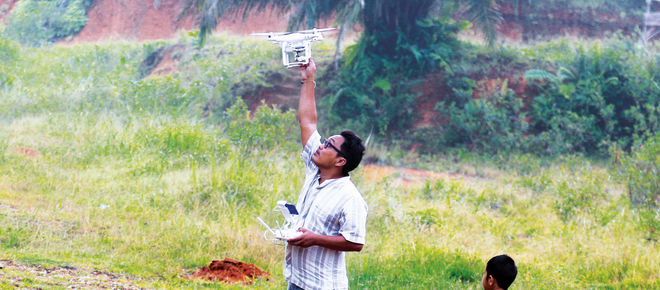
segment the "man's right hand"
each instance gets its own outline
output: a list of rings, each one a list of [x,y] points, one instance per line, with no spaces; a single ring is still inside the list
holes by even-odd
[[[310,58],[308,64],[300,65],[300,70],[302,81],[304,82],[308,80],[313,81],[316,71],[316,66],[312,58]]]

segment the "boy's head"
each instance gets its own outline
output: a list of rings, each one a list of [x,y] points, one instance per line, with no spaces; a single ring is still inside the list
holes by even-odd
[[[491,258],[487,263],[482,282],[483,288],[487,290],[496,289],[507,289],[513,282],[517,274],[517,268],[513,259],[506,255],[501,255]]]

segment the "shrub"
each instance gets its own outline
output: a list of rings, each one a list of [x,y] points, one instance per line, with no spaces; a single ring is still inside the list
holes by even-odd
[[[170,113],[176,116],[193,111],[198,107],[202,101],[198,100],[202,97],[200,93],[201,87],[199,83],[188,83],[184,80],[167,75],[148,78],[133,82],[120,89],[121,102],[124,107],[132,111],[139,112],[145,111],[149,112]]]
[[[660,200],[660,180],[659,176],[660,170],[660,134],[656,134],[655,138],[650,138],[644,143],[634,147],[630,154],[626,155],[620,150],[614,149],[612,154],[616,165],[616,174],[627,186],[628,196],[632,204],[637,207],[642,206],[653,208],[658,207]]]
[[[403,133],[411,127],[414,116],[415,100],[418,95],[411,90],[417,79],[424,73],[440,67],[447,67],[449,61],[460,47],[455,33],[460,29],[457,25],[431,20],[417,22],[417,29],[410,32],[383,30],[363,35],[358,44],[348,48],[344,58],[345,63],[339,71],[335,79],[330,84],[332,93],[321,100],[321,107],[328,112],[323,115],[331,126],[344,128],[348,127],[358,132],[368,132],[372,129],[378,134]]]
[[[564,221],[569,221],[580,212],[592,212],[593,208],[597,205],[599,201],[605,198],[604,190],[600,181],[592,178],[586,178],[584,179],[572,179],[566,180],[553,184],[552,188],[557,198],[554,206],[561,219]]]
[[[74,0],[70,1],[48,0],[25,0],[17,3],[8,18],[8,22],[4,32],[7,37],[14,39],[24,44],[39,46],[45,45],[78,33],[87,23],[86,9],[91,5],[93,0]]]
[[[516,97],[513,91],[507,87],[506,80],[497,91],[482,98],[473,99],[471,88],[466,90],[455,90],[457,97],[449,103],[441,102],[435,106],[440,115],[448,118],[448,123],[443,129],[442,137],[446,143],[452,146],[463,145],[473,148],[494,151],[520,149],[523,144],[524,136],[527,130],[522,100]]]
[[[530,127],[537,147],[544,147],[547,151],[602,153],[615,143],[628,150],[636,139],[645,139],[657,132],[660,127],[658,120],[658,109],[660,105],[660,70],[657,64],[659,59],[646,56],[641,50],[635,49],[630,41],[615,39],[604,44],[597,43],[591,46],[580,45],[561,59],[556,61],[556,68],[551,72],[536,69],[527,71],[525,75],[530,84],[532,91],[536,92],[530,113],[531,120]]]
[[[16,44],[9,40],[5,38],[0,37],[0,88],[11,84],[14,78],[9,72],[10,71],[6,68],[15,61],[19,54],[19,48]]]
[[[639,226],[648,232],[647,239],[657,241],[660,234],[660,158],[660,134],[656,134],[653,138],[649,138],[645,143],[635,146],[628,156],[621,149],[613,149],[612,154],[615,165],[615,175],[626,184],[628,197],[632,205],[637,208]]]
[[[18,56],[19,46],[15,43],[8,39],[0,37],[0,63],[6,63],[14,61]]]
[[[293,111],[281,112],[278,108],[274,107],[270,108],[264,103],[256,110],[251,118],[247,106],[243,100],[239,98],[235,104],[226,111],[224,121],[224,132],[236,146],[238,146],[241,153],[247,155],[254,150],[264,150],[264,148],[276,149],[284,149],[285,152],[293,152],[297,143],[297,139],[293,136],[298,136],[296,130],[298,126],[294,125],[295,115]]]

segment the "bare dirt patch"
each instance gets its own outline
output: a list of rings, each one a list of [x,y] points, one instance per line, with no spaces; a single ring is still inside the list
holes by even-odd
[[[161,76],[173,74],[178,69],[177,65],[178,59],[175,59],[174,55],[178,52],[184,51],[186,49],[181,45],[176,45],[168,47],[162,51],[162,57],[158,63],[149,74],[152,75],[157,75]]]
[[[237,283],[252,284],[255,279],[262,278],[267,280],[271,274],[260,269],[253,264],[249,264],[228,258],[223,259],[222,261],[216,260],[212,261],[209,266],[202,267],[196,272],[188,277],[190,279],[200,279],[230,283]]]
[[[41,289],[58,288],[66,287],[72,289],[139,289],[129,277],[121,275],[92,270],[93,271],[79,269],[68,266],[56,267],[48,268],[20,263],[9,260],[0,260],[0,289],[4,285],[17,288]]]
[[[413,127],[417,129],[427,127],[433,127],[438,122],[439,115],[435,108],[436,104],[441,101],[446,100],[450,95],[446,93],[451,89],[445,86],[444,74],[429,74],[424,81],[417,85],[414,90],[422,94],[417,99],[417,109],[419,113],[417,115]]]
[[[134,40],[149,40],[175,37],[177,31],[181,29],[191,30],[195,21],[192,15],[179,16],[184,9],[185,1],[167,0],[160,1],[154,6],[154,0],[148,1],[94,1],[88,12],[88,23],[73,40],[73,42],[92,42],[102,40],[119,40],[123,39]]]
[[[18,152],[18,153],[26,157],[33,158],[41,157],[42,154],[37,150],[35,149],[23,147],[20,147],[15,150]]]
[[[155,0],[141,1],[117,1],[99,0],[94,2],[88,13],[88,23],[71,42],[93,42],[103,40],[134,40],[141,41],[145,40],[166,39],[176,37],[179,30],[187,30],[198,29],[194,13],[194,6],[186,11],[186,1],[170,0],[161,0],[154,4]],[[269,10],[259,11],[251,11],[245,20],[241,16],[231,15],[222,18],[216,27],[216,31],[224,31],[242,35],[262,31],[282,31],[286,28],[288,21],[288,16]]]
[[[562,6],[541,8],[528,1],[516,1],[516,6],[512,3],[501,3],[500,10],[504,19],[498,27],[499,36],[513,41],[534,40],[540,37],[544,38],[548,37],[568,35],[582,37],[600,37],[609,32],[620,31],[625,35],[629,35],[634,32],[635,27],[642,25],[642,19],[633,15],[623,15],[614,14],[605,8],[567,9]]]
[[[142,76],[146,77],[151,76],[163,76],[172,74],[178,70],[178,65],[180,54],[190,53],[188,51],[190,47],[180,44],[175,45],[169,45],[160,47],[151,53],[143,60],[138,69]]]
[[[123,1],[109,0],[95,0],[88,12],[88,22],[78,35],[73,38],[72,43],[83,42],[94,42],[104,40],[135,40],[139,41],[175,38],[180,30],[190,31],[188,30],[198,29],[198,21],[195,16],[195,7],[186,7],[188,1],[171,0]],[[255,32],[285,31],[287,27],[290,13],[277,11],[267,8],[260,11],[249,11],[246,16],[229,14],[222,17],[218,23],[215,30],[240,35],[245,35]],[[334,17],[319,22],[318,27],[327,27],[333,23]],[[9,2],[15,2],[18,0],[9,0]]]
[[[261,87],[256,88],[255,92],[242,95],[243,100],[248,104],[248,109],[252,112],[256,111],[257,108],[262,105],[262,101],[269,106],[277,105],[283,112],[289,109],[296,109],[298,104],[300,89],[300,77],[298,72],[293,70],[286,70],[282,69],[282,71],[271,73],[266,76],[267,82],[272,85],[268,87]]]

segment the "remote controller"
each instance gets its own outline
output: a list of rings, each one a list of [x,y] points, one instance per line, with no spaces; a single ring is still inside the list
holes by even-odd
[[[299,216],[299,214],[294,204],[289,203],[283,200],[277,201],[277,206],[274,210],[279,210],[283,215],[285,219],[285,223],[281,227],[278,222],[278,228],[272,228],[259,217],[256,218],[268,229],[264,233],[264,239],[273,241],[277,244],[281,244],[281,242],[286,242],[286,240],[300,236],[303,232],[297,231]],[[274,238],[269,240],[268,235],[269,231]]]

